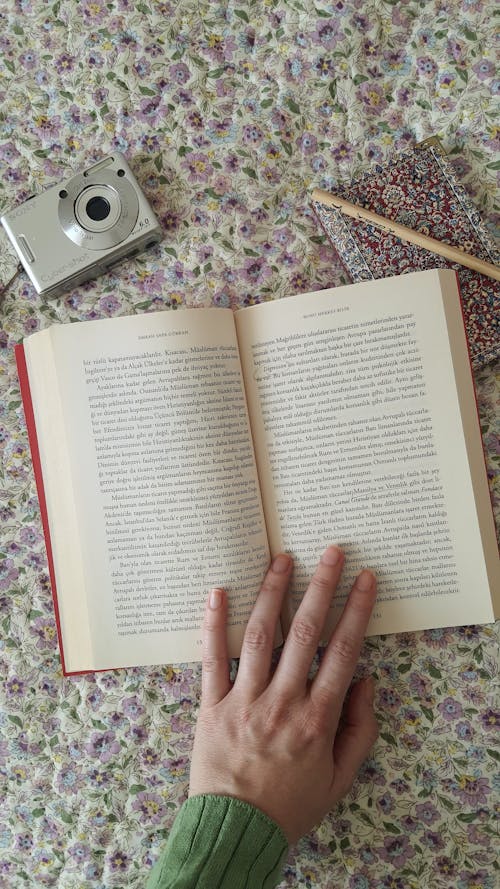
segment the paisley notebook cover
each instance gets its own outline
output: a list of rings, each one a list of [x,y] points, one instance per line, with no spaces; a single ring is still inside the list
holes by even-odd
[[[388,163],[377,165],[358,179],[334,187],[335,194],[384,216],[494,264],[500,264],[500,253],[463,188],[457,181],[449,163],[435,147],[416,147],[393,157]],[[448,267],[456,269],[459,279],[465,323],[469,342],[471,362],[477,369],[500,355],[500,284],[488,277],[445,259],[418,246],[403,242],[395,236],[371,225],[364,220],[349,218],[336,209],[314,200],[313,208],[330,241],[352,281],[386,277],[429,268]]]

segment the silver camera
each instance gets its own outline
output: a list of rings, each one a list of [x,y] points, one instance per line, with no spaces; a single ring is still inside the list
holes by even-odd
[[[161,229],[147,200],[143,194],[123,155],[116,152],[111,156],[105,157],[86,170],[34,197],[2,216],[0,220],[37,292],[45,296],[55,296],[105,272],[123,259],[134,256],[161,239]]]

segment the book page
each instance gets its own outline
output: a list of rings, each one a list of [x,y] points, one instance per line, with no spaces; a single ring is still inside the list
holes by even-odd
[[[67,670],[164,663],[201,658],[201,627],[208,591],[217,584],[227,589],[230,601],[229,634],[231,655],[237,655],[246,622],[270,557],[242,380],[232,311],[212,309],[167,312],[54,327],[49,330],[58,391],[51,396],[59,411],[51,411],[51,429],[44,422],[45,405],[39,403],[37,421],[44,465],[51,480],[48,504],[52,538],[57,541],[55,555],[58,598],[66,621],[71,619],[73,592],[85,589],[93,663],[83,662],[89,653],[67,652]],[[67,529],[60,520],[65,492],[57,485],[51,452],[53,438],[64,440],[69,466],[63,481],[77,516]],[[32,346],[31,374],[36,375],[36,334],[27,344]]]
[[[430,271],[301,295],[243,310],[235,316],[271,549],[289,551],[296,561],[290,613],[284,616],[285,626],[299,603],[323,548],[337,542],[347,554],[343,579],[330,612],[329,629],[337,622],[353,579],[364,566],[375,571],[378,581],[378,599],[368,632],[374,634],[493,620],[488,578],[448,338],[440,281],[445,284],[447,310],[461,330],[457,360],[468,369],[469,389],[467,407],[476,457],[481,445],[454,272]],[[481,489],[482,519],[491,558],[494,529],[485,471],[476,462],[475,484]],[[498,560],[492,582],[498,587]]]
[[[69,607],[52,592],[59,621],[60,635],[64,641],[61,656],[64,672],[71,672],[69,653],[77,650],[82,664],[90,664],[92,659],[92,648],[88,607],[85,590],[84,573],[76,508],[73,493],[71,469],[68,453],[65,427],[63,423],[57,376],[51,342],[50,329],[46,329],[25,340],[24,347],[36,433],[43,479],[37,478],[37,484],[42,484],[46,502],[50,541],[46,538],[46,547],[49,560],[51,551],[54,566],[70,564],[71,572],[67,579],[71,589],[71,600]],[[63,531],[62,535],[52,534],[51,516]],[[56,587],[61,578],[56,571]],[[23,403],[26,396],[23,392]]]

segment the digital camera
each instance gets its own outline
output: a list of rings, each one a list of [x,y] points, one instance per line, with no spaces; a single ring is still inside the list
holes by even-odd
[[[3,215],[0,220],[21,262],[39,295],[55,296],[105,272],[123,259],[134,256],[161,239],[161,229],[147,200],[141,190],[123,155],[116,152],[67,180],[29,199],[21,205]]]

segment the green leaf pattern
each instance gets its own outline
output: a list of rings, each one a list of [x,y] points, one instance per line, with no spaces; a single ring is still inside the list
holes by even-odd
[[[45,2],[7,0],[0,12],[0,212],[72,174],[105,152],[125,151],[166,232],[162,244],[56,301],[41,301],[23,276],[8,291],[0,311],[0,886],[75,889],[139,889],[160,849],[188,787],[190,753],[200,691],[199,666],[134,669],[65,679],[61,675],[41,524],[13,355],[14,343],[51,324],[186,306],[240,306],[343,283],[347,280],[316,224],[308,200],[313,185],[328,188],[434,133],[441,136],[456,172],[492,229],[498,218],[495,201],[499,140],[492,6],[484,0],[345,0],[226,0],[106,0]],[[322,889],[495,889],[498,885],[498,836],[494,818],[498,802],[498,630],[490,625],[375,638],[366,642],[359,674],[374,673],[381,737],[348,798],[290,854],[280,887],[318,887]],[[492,492],[497,516],[499,499],[498,394],[491,366],[477,375],[478,398]],[[1,244],[0,282],[11,276],[16,261]]]

